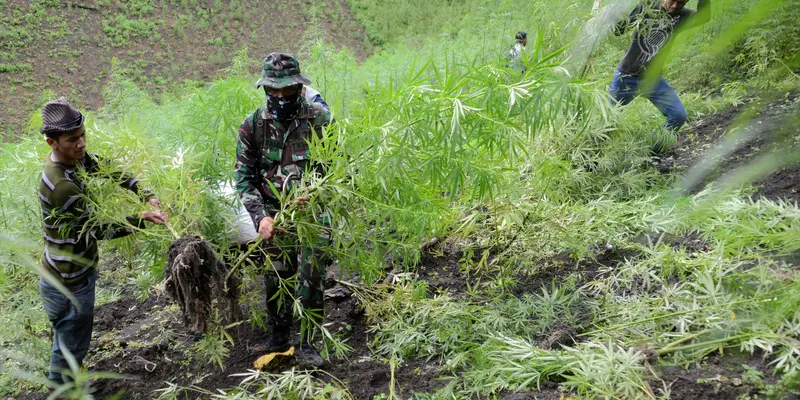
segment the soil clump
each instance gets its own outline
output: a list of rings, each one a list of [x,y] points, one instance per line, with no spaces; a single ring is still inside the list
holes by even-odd
[[[194,236],[178,239],[168,249],[168,259],[165,271],[165,285],[166,291],[173,300],[177,302],[181,310],[184,323],[194,334],[203,333],[208,325],[208,319],[212,310],[212,302],[216,303],[227,322],[231,322],[240,316],[238,305],[238,287],[240,283],[235,276],[230,274],[226,265],[218,259],[210,245],[199,237]]]
[[[651,380],[650,384],[654,389],[666,387],[669,391],[671,399],[716,400],[724,400],[742,398],[758,398],[763,386],[776,383],[777,377],[772,374],[772,369],[762,355],[758,354],[739,353],[733,352],[722,356],[716,353],[710,355],[700,362],[685,368],[678,366],[660,367],[658,380]],[[800,399],[800,396],[790,395],[783,400]]]
[[[739,122],[739,117],[748,111],[747,106],[735,106],[693,122],[680,134],[677,143],[660,158],[659,169],[665,172],[686,172],[688,177],[706,163],[716,163],[710,171],[694,180],[683,182],[688,192],[695,193],[701,190],[707,183],[724,181],[730,173],[743,166],[745,172],[751,168],[753,163],[788,150],[796,155],[800,150],[800,138],[796,129],[800,116],[800,92],[790,92],[782,99],[773,101],[762,107],[754,106],[759,112],[751,117],[743,116]],[[774,200],[782,199],[797,203],[800,199],[800,166],[795,161],[756,179],[753,183],[755,190],[753,196]],[[725,155],[714,155],[717,146],[735,135],[733,146]]]

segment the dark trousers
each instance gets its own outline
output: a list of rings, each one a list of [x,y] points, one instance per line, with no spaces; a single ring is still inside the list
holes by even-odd
[[[283,240],[280,245],[269,244],[264,246],[265,253],[270,259],[265,261],[266,267],[265,280],[268,321],[271,329],[290,326],[294,320],[291,299],[287,296],[281,296],[282,284],[283,280],[284,290],[297,295],[302,306],[305,318],[300,318],[300,333],[302,341],[309,341],[316,326],[321,324],[324,316],[324,297],[323,278],[326,273],[326,267],[329,261],[318,248],[300,247],[298,243],[287,243]],[[288,280],[297,274],[296,284]]]
[[[98,273],[93,269],[85,282],[68,287],[78,304],[73,303],[53,286],[44,280],[40,280],[40,294],[43,300],[44,308],[53,327],[53,345],[51,351],[48,379],[60,385],[70,378],[61,372],[70,370],[64,354],[65,350],[72,354],[80,366],[88,351],[92,334],[95,299],[95,286]]]
[[[674,89],[669,85],[663,77],[659,76],[650,88],[642,88],[642,77],[638,76],[626,75],[617,70],[615,74],[609,90],[609,94],[613,102],[622,106],[626,105],[633,101],[637,96],[642,96],[650,100],[667,119],[663,127],[675,136],[687,119],[687,116],[685,108]],[[654,145],[654,151],[658,152],[663,151],[661,142]]]

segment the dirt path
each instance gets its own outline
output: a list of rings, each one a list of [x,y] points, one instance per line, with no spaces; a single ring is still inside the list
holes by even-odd
[[[661,169],[667,172],[681,172],[693,183],[687,183],[691,191],[701,190],[705,183],[725,180],[727,174],[743,166],[745,171],[754,167],[753,163],[762,157],[767,157],[780,151],[788,150],[796,155],[800,153],[800,134],[797,128],[800,117],[800,93],[793,92],[780,99],[769,102],[763,106],[755,105],[756,114],[748,118],[746,114],[748,106],[733,107],[695,121],[681,133],[677,144],[664,155]],[[800,202],[800,164],[796,163],[787,165],[757,179],[753,184],[756,190],[754,195],[774,200],[779,199]],[[734,140],[730,151],[719,157],[717,166],[704,175],[700,173],[704,163],[714,159],[713,155],[720,145],[728,138],[738,135],[738,139]],[[696,174],[697,180],[691,179]]]

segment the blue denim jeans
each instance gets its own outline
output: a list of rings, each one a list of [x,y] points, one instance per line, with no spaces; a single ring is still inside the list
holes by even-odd
[[[623,106],[628,104],[635,99],[636,95],[641,95],[651,101],[667,119],[664,127],[676,134],[685,122],[687,118],[686,111],[681,101],[672,87],[661,76],[654,82],[652,87],[646,90],[641,90],[642,78],[637,76],[626,75],[617,70],[614,75],[609,92],[612,99],[615,103]]]
[[[95,287],[97,276],[96,269],[90,274],[85,282],[68,288],[77,300],[77,306],[53,286],[45,281],[40,279],[40,294],[43,300],[45,310],[52,325],[54,334],[50,360],[48,379],[58,384],[62,384],[67,377],[61,375],[63,370],[69,371],[69,367],[61,348],[67,349],[76,359],[80,365],[88,352],[92,333],[95,298]]]

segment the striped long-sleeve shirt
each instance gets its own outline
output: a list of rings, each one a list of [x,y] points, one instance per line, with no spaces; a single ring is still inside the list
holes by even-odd
[[[97,240],[119,238],[133,233],[132,228],[116,224],[87,224],[93,212],[85,200],[85,183],[80,179],[84,172],[88,176],[100,174],[100,166],[97,156],[87,154],[73,166],[53,161],[49,152],[44,160],[39,192],[40,203],[43,216],[43,227],[45,248],[42,263],[66,284],[74,284],[84,279],[98,263]],[[119,173],[114,173],[106,177],[120,181],[121,186],[139,195],[144,201],[154,197],[148,192],[138,190],[138,179]],[[128,222],[138,228],[143,227],[145,221],[137,217],[127,217]]]

